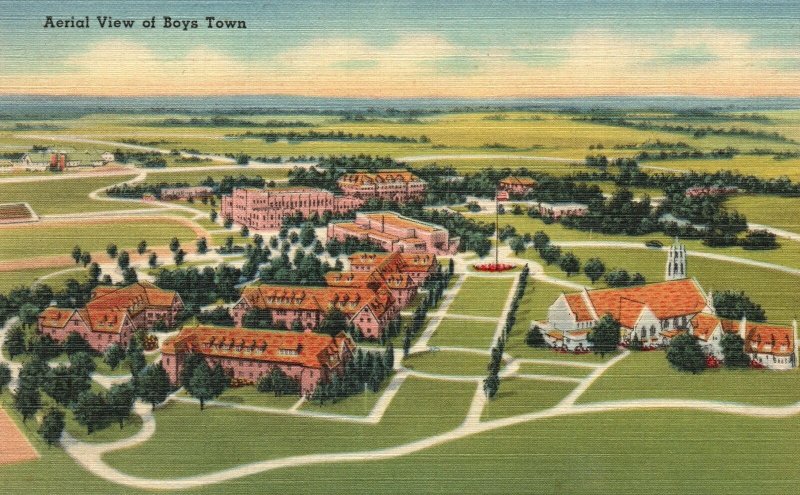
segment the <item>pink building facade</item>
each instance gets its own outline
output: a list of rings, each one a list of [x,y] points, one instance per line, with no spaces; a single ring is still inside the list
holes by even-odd
[[[210,367],[220,364],[230,377],[254,384],[262,377],[278,369],[299,382],[301,395],[310,396],[320,381],[327,381],[334,374],[341,375],[355,348],[353,341],[343,333],[334,336],[305,332],[293,332],[198,326],[184,329],[177,335],[167,340],[162,346],[162,364],[173,384],[178,385],[185,357],[190,353],[202,355]]]
[[[235,188],[231,195],[223,196],[221,202],[221,216],[225,219],[231,218],[235,223],[259,230],[277,229],[281,227],[284,218],[300,213],[305,219],[314,214],[323,215],[326,211],[336,215],[350,212],[360,207],[364,203],[363,199],[349,196],[336,196],[329,191],[315,188],[299,187],[274,189]]]
[[[328,240],[335,239],[343,241],[350,237],[368,241],[389,252],[416,253],[426,253],[440,255],[454,254],[458,251],[459,238],[450,238],[448,232],[445,228],[432,224],[411,219],[392,212],[375,212],[371,213],[357,213],[355,222],[333,222],[328,225],[327,234]]]

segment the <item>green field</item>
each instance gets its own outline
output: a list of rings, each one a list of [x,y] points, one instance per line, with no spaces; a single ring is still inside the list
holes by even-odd
[[[524,362],[520,364],[518,373],[525,374],[555,375],[582,378],[587,376],[592,370],[591,368],[565,365],[550,364],[532,363]]]
[[[575,384],[571,383],[514,378],[510,379],[502,379],[500,387],[496,396],[487,402],[482,415],[482,420],[484,421],[523,414],[545,409],[554,406],[575,388]]]
[[[0,202],[27,202],[38,215],[59,214],[85,212],[92,212],[148,208],[148,205],[134,202],[104,201],[92,200],[87,196],[93,191],[131,179],[135,175],[90,178],[66,179],[0,184]]]
[[[104,252],[108,243],[115,243],[119,249],[134,249],[142,239],[147,240],[149,246],[162,246],[167,244],[173,236],[186,243],[196,240],[196,235],[189,227],[168,218],[158,219],[133,219],[124,221],[100,219],[73,225],[62,224],[4,228],[0,237],[0,261],[29,258],[33,252],[37,256],[60,255],[69,256],[74,245],[78,245],[84,250],[95,252]],[[32,240],[37,240],[35,250],[30,249]]]
[[[195,185],[210,177],[217,181],[226,176],[238,177],[242,175],[249,177],[262,176],[266,181],[273,180],[286,180],[289,168],[280,168],[280,164],[276,164],[276,168],[251,168],[243,167],[235,169],[229,169],[217,171],[192,171],[170,172],[168,168],[161,172],[156,172],[150,171],[142,184],[158,184],[164,182],[186,182]]]
[[[64,267],[47,268],[12,271],[0,271],[0,292],[4,293],[13,288],[23,285],[29,285],[42,276],[64,269]],[[43,282],[55,289],[59,287],[58,283],[61,282],[62,276],[58,276]],[[79,279],[78,272],[69,272],[77,275],[69,275],[66,277],[74,276],[74,278]]]
[[[352,424],[326,420],[257,413],[212,406],[201,413],[197,405],[170,403],[156,412],[157,429],[153,438],[140,446],[108,453],[103,458],[117,469],[132,475],[166,478],[211,472],[244,463],[305,453],[350,451],[396,445],[452,429],[463,421],[474,391],[474,384],[424,380],[411,377],[406,380],[379,425]],[[198,448],[196,436],[202,430],[203,448]],[[181,463],[174,462],[175,452],[181,452]],[[263,440],[242,442],[242,435],[254,440]]]
[[[494,278],[473,276],[466,279],[449,308],[447,313],[480,316],[496,317],[502,314],[513,280],[509,278]]]
[[[429,342],[429,346],[436,347],[463,347],[489,350],[498,324],[494,322],[466,320],[445,317],[439,325]]]
[[[422,372],[447,375],[463,375],[482,376],[486,374],[489,361],[489,355],[465,352],[451,351],[443,350],[445,351],[428,351],[411,355],[403,360],[403,366],[409,369]]]
[[[255,386],[246,386],[226,389],[215,401],[217,402],[233,404],[248,405],[269,408],[284,409],[288,409],[296,403],[300,397],[296,395],[288,395],[278,397],[271,393],[266,393],[258,392]],[[191,397],[187,392],[181,391],[177,396],[187,398]]]
[[[800,198],[784,197],[765,195],[738,195],[731,198],[726,202],[726,206],[736,210],[745,215],[749,222],[760,224],[800,234],[800,220],[795,215],[777,214],[775,212],[800,212]],[[789,241],[780,240],[784,245]],[[800,171],[800,163],[795,167]]]
[[[797,369],[790,371],[713,369],[697,374],[680,372],[670,367],[662,351],[632,353],[606,371],[579,399],[580,403],[646,398],[661,398],[711,400],[762,405],[780,405],[793,404],[800,401],[800,389],[797,384],[800,373]]]

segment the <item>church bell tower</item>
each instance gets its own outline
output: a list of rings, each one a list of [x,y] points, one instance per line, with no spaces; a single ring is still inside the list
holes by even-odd
[[[687,278],[687,272],[686,249],[684,245],[680,244],[677,237],[676,237],[673,245],[669,248],[665,274],[665,281],[676,280]]]

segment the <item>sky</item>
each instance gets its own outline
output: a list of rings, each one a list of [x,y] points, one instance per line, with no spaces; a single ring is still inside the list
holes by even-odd
[[[109,96],[212,95],[281,95],[386,98],[454,97],[463,98],[518,98],[607,96],[800,97],[800,1],[716,1],[480,1],[476,0],[270,1],[35,1],[0,0],[0,94]],[[47,15],[62,19],[90,17],[90,28],[44,28]],[[245,21],[247,29],[207,29],[205,17]],[[101,29],[96,16],[135,20],[133,29]],[[198,21],[198,29],[164,28],[164,17]],[[156,18],[155,28],[142,28],[142,20]]]

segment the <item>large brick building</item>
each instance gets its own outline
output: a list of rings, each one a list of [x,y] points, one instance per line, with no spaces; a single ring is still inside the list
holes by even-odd
[[[376,198],[403,203],[411,201],[420,201],[424,199],[427,183],[410,172],[403,170],[386,170],[374,173],[366,172],[360,172],[342,175],[337,182],[344,194],[364,199]]]
[[[308,332],[295,332],[199,326],[183,328],[179,334],[167,340],[162,346],[162,363],[173,384],[178,385],[186,354],[193,353],[202,355],[210,366],[221,365],[231,377],[253,384],[276,368],[299,382],[302,395],[311,395],[320,381],[327,381],[333,373],[343,374],[345,364],[352,356],[355,346],[352,340],[343,333],[333,336]]]
[[[236,223],[257,230],[276,229],[281,227],[283,218],[300,213],[305,219],[315,213],[321,216],[326,212],[333,214],[342,214],[355,210],[363,204],[363,200],[352,196],[337,196],[327,190],[305,187],[288,187],[272,189],[235,188],[230,195],[223,196],[221,202],[221,216],[225,219],[231,219]]]
[[[240,298],[231,310],[231,315],[237,328],[243,326],[244,316],[251,310],[269,310],[275,326],[291,328],[297,320],[304,329],[315,329],[333,307],[340,310],[354,327],[367,338],[379,338],[388,324],[416,295],[419,287],[439,268],[436,256],[425,254],[383,253],[358,253],[350,256],[351,272],[329,272],[325,275],[327,287],[284,286],[267,284],[245,288]]]
[[[126,348],[136,330],[151,330],[157,321],[162,321],[168,328],[175,325],[177,316],[183,307],[183,302],[176,292],[161,289],[148,282],[141,282],[121,288],[110,286],[101,286],[94,290],[92,300],[82,309],[72,309],[48,307],[38,316],[38,329],[43,334],[48,335],[57,341],[63,341],[72,331],[80,334],[95,350],[102,352],[115,343]]]
[[[355,222],[333,222],[328,225],[327,234],[328,240],[335,239],[343,241],[350,237],[371,242],[387,251],[397,251],[407,253],[426,253],[440,255],[453,254],[458,250],[459,238],[450,238],[447,230],[443,227],[425,222],[414,220],[392,212],[372,212],[370,213],[357,213]]]

